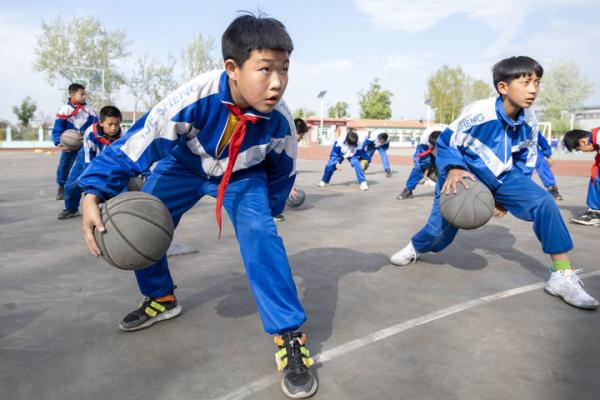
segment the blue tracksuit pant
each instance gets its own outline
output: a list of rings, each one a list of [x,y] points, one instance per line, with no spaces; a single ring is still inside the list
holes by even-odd
[[[415,162],[408,179],[406,184],[406,188],[410,190],[414,190],[419,183],[424,177],[425,170],[429,169],[433,165],[432,162],[421,161],[419,162]]]
[[[86,165],[83,160],[83,156],[78,157],[74,165],[69,174],[67,181],[65,185],[64,195],[64,199],[65,209],[73,210],[77,210],[79,207],[81,196],[81,188],[79,187],[78,180],[79,176],[85,171]]]
[[[556,181],[553,173],[546,159],[539,153],[536,162],[535,169],[537,173],[545,188],[549,188],[556,185]]]
[[[366,180],[358,155],[356,155],[348,159],[348,161],[354,169],[356,174],[357,180],[360,183],[365,182]],[[326,183],[329,183],[333,174],[336,170],[336,166],[339,162],[336,160],[329,160],[325,168],[323,176],[322,181]]]
[[[569,233],[556,204],[551,195],[538,185],[530,178],[513,169],[500,178],[503,182],[496,190],[492,192],[496,201],[503,206],[512,214],[520,219],[533,222],[533,229],[542,246],[543,253],[554,254],[566,252],[574,247]],[[439,252],[448,246],[453,240],[459,230],[449,223],[442,217],[439,205],[440,190],[446,178],[445,174],[439,176],[436,186],[434,203],[431,215],[426,225],[412,237],[412,243],[417,253]]]
[[[593,181],[592,182],[591,178],[588,186],[587,200],[587,204],[590,209],[596,210],[600,210],[600,176]]]
[[[385,172],[389,172],[391,168],[390,167],[389,157],[388,157],[386,149],[380,146],[377,150],[381,159],[383,166]]]
[[[233,225],[245,266],[247,275],[265,331],[272,335],[299,328],[306,318],[303,308],[299,300],[289,263],[282,240],[278,233],[269,208],[266,172],[259,166],[252,169],[233,175],[226,191],[223,205]],[[200,177],[177,161],[171,155],[160,161],[144,186],[142,191],[152,194],[162,200],[169,210],[176,226],[183,214],[205,195],[216,197],[219,180]],[[157,263],[147,268],[135,272],[138,284],[142,293],[149,298],[161,297],[172,293],[174,286],[169,270],[166,255]],[[211,227],[217,236],[216,223]]]
[[[57,168],[56,181],[58,185],[63,186],[66,184],[69,174],[77,156],[78,151],[68,151],[70,152],[61,151],[58,166]]]

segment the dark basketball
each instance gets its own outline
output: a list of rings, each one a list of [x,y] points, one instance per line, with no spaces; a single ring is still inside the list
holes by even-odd
[[[301,206],[305,200],[305,193],[301,188],[297,187],[296,188],[296,198],[292,198],[290,195],[285,203],[290,207],[295,208]]]
[[[94,230],[95,239],[105,261],[115,267],[126,270],[133,270],[142,269],[151,265],[160,260],[166,253],[172,241],[174,230],[173,220],[166,206],[157,198],[147,193],[139,192],[125,192],[101,205],[102,220],[106,229],[104,233]]]
[[[82,134],[78,130],[70,129],[63,132],[60,137],[60,143],[67,149],[72,151],[79,150],[82,145]]]
[[[146,179],[141,175],[131,177],[129,181],[128,182],[127,188],[129,192],[136,191],[140,191],[142,188],[144,184]]]
[[[495,202],[491,192],[486,186],[478,181],[474,181],[466,179],[469,189],[465,189],[463,185],[459,183],[456,185],[457,189],[457,194],[451,193],[447,195],[441,192],[439,202],[440,209],[444,219],[456,227],[462,229],[474,229],[483,225],[489,221],[493,215]]]

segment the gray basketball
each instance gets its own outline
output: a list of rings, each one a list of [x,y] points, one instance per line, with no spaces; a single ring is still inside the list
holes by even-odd
[[[141,175],[131,177],[129,181],[128,182],[127,188],[129,192],[136,191],[140,191],[142,188],[144,184],[146,179]]]
[[[495,202],[492,193],[482,182],[465,179],[470,189],[465,189],[463,185],[459,183],[456,185],[457,189],[457,194],[451,193],[447,196],[443,191],[440,195],[439,204],[441,212],[445,220],[456,227],[462,229],[475,229],[483,225],[489,221],[493,215]]]
[[[302,188],[296,187],[296,198],[292,198],[290,195],[285,203],[290,207],[295,208],[301,206],[305,200],[306,197],[304,192]]]
[[[82,134],[78,130],[70,129],[63,132],[60,137],[60,143],[67,149],[72,151],[79,150],[82,145]]]
[[[104,260],[114,267],[126,270],[136,270],[145,268],[160,260],[166,253],[172,241],[174,230],[174,224],[168,209],[158,198],[147,193],[141,192],[125,192],[101,205],[102,220],[106,229],[104,233],[94,230],[95,239],[102,253]]]

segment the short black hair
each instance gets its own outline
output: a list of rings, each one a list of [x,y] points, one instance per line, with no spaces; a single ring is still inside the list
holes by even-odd
[[[121,121],[122,121],[122,113],[117,107],[109,105],[108,106],[104,106],[100,111],[99,115],[99,119],[102,123],[106,118],[110,117],[117,118]]]
[[[437,130],[432,132],[431,133],[429,136],[428,141],[430,147],[435,147],[436,142],[441,132],[440,130]]]
[[[569,152],[574,150],[578,150],[579,146],[579,139],[587,137],[592,133],[588,131],[577,129],[566,132],[563,138],[563,143]]]
[[[346,143],[349,145],[355,146],[358,142],[358,134],[354,131],[352,130],[348,132],[346,136]]]
[[[301,118],[295,118],[294,121],[295,126],[297,134],[303,135],[304,134],[307,132],[308,132],[308,127],[305,121]]]
[[[377,135],[377,139],[382,142],[384,142],[388,140],[389,136],[386,132],[382,132]]]
[[[530,77],[534,74],[540,79],[543,75],[543,67],[535,60],[527,56],[514,56],[502,60],[495,64],[492,68],[494,88],[498,91],[497,86],[499,82],[505,82],[509,84],[514,80],[524,76]]]
[[[74,94],[78,91],[81,90],[85,90],[85,86],[79,83],[73,83],[69,85],[68,90],[69,95],[73,95]]]
[[[228,26],[222,36],[222,52],[223,60],[231,59],[235,61],[238,67],[242,67],[245,61],[249,59],[253,50],[271,50],[284,51],[291,55],[293,48],[293,43],[283,24],[279,21],[273,18],[247,14],[238,17]]]

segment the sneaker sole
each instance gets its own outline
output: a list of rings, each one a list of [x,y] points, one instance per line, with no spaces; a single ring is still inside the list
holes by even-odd
[[[316,392],[318,387],[318,383],[316,379],[315,378],[313,386],[311,388],[308,392],[301,392],[294,394],[293,394],[289,392],[284,384],[283,380],[282,379],[281,386],[282,390],[286,396],[290,397],[291,398],[298,399],[307,398],[313,396]]]
[[[553,296],[561,298],[564,302],[574,307],[582,309],[590,310],[594,310],[598,308],[598,305],[590,305],[577,303],[565,298],[558,293],[553,290],[550,286],[545,286],[544,289],[545,292]]]
[[[569,222],[571,222],[577,224],[588,226],[600,226],[600,223],[594,222],[585,221],[577,220],[570,218],[569,217]]]
[[[147,328],[158,322],[174,318],[180,315],[183,310],[179,304],[178,306],[172,309],[158,315],[148,320],[142,324],[138,326],[129,328],[125,327],[119,322],[119,329],[126,332],[135,331]]]
[[[57,219],[62,220],[71,219],[69,218],[77,217],[81,215],[78,211],[77,213],[68,215],[69,216],[61,217],[57,217]]]
[[[414,258],[411,258],[410,260],[399,262],[395,262],[391,257],[390,259],[390,263],[396,266],[404,266],[408,265],[412,263],[416,263],[416,262],[418,259],[418,257]]]

